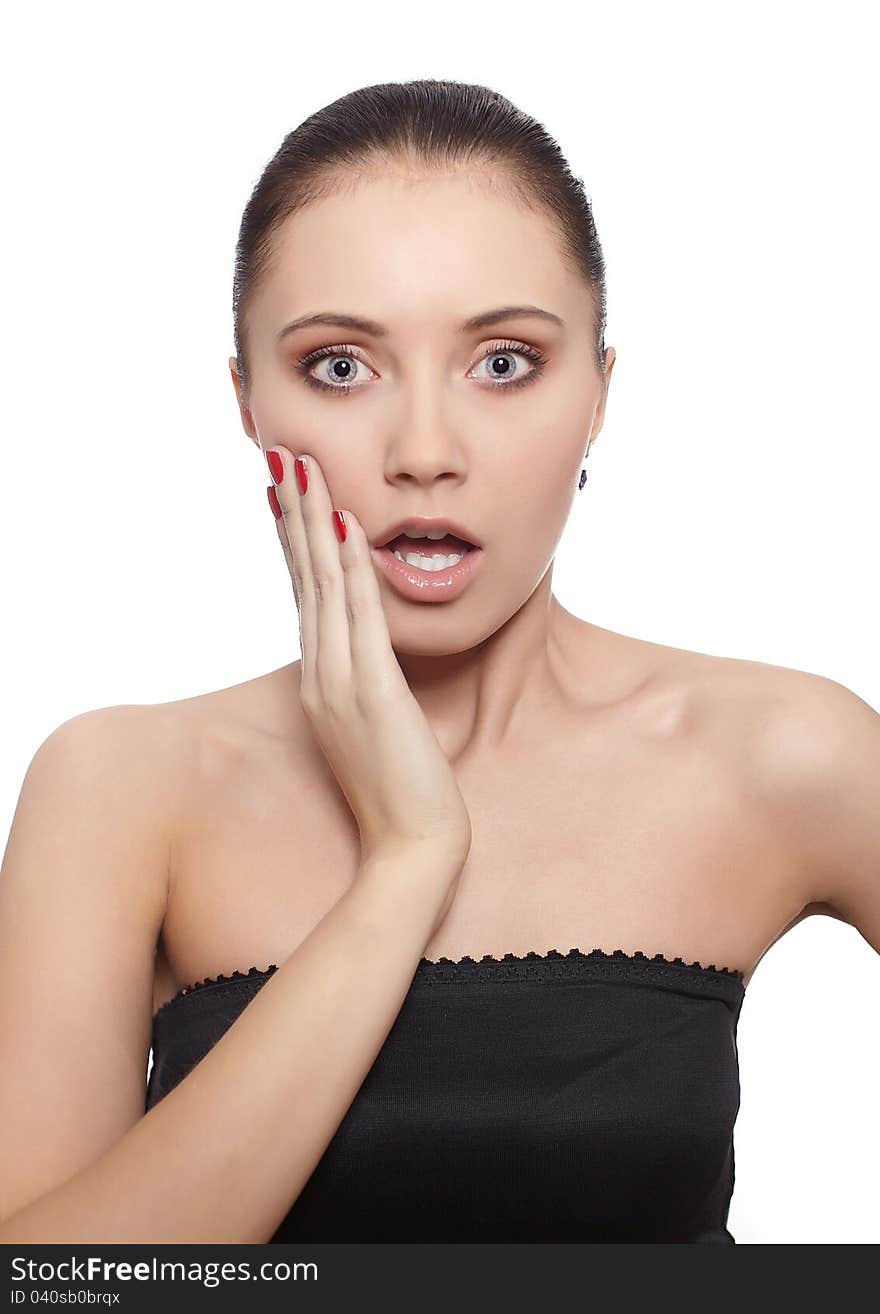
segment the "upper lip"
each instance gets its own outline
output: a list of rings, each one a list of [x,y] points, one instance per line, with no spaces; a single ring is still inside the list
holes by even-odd
[[[414,531],[424,532],[433,529],[443,528],[456,537],[477,547],[482,546],[470,529],[458,522],[445,517],[427,517],[413,516],[396,522],[379,533],[373,541],[373,547],[385,546],[393,539],[402,534],[408,534]]]

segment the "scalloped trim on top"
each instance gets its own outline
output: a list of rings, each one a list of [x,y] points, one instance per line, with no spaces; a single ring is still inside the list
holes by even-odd
[[[460,969],[464,972],[472,971],[484,965],[499,967],[509,964],[540,964],[555,960],[624,961],[630,963],[654,964],[671,969],[680,968],[687,971],[726,977],[733,981],[741,982],[745,979],[743,970],[713,965],[704,966],[698,960],[687,964],[681,956],[669,959],[659,952],[651,957],[638,950],[631,954],[619,949],[610,952],[597,948],[587,952],[572,947],[567,953],[552,949],[543,954],[536,951],[528,951],[524,956],[506,952],[500,959],[488,953],[477,959],[467,954],[456,960],[443,956],[435,961],[422,956],[416,970],[431,977],[435,970],[447,973],[452,969]],[[253,965],[247,972],[235,970],[229,975],[221,973],[181,987],[173,997],[159,1007],[157,1014],[187,995],[207,987],[262,976],[268,976],[277,971],[277,964],[271,964],[264,970]]]
[[[253,965],[247,972],[235,970],[229,975],[221,973],[214,977],[207,977],[202,980],[181,987],[173,997],[161,1005],[157,1013],[190,993],[212,985],[225,984],[237,980],[245,980],[256,976],[267,975],[277,970],[277,964],[271,964],[265,969],[260,969]]]
[[[680,957],[669,959],[659,952],[651,957],[638,950],[630,954],[618,948],[611,952],[596,948],[588,952],[573,948],[564,953],[554,948],[543,954],[536,951],[528,951],[524,956],[506,952],[500,959],[488,953],[477,959],[465,954],[461,959],[451,959],[443,956],[437,960],[421,959],[419,964],[427,967],[477,965],[488,963],[499,964],[510,962],[544,961],[562,958],[622,959],[632,962],[651,962],[666,966],[678,966],[703,972],[710,972],[744,980],[744,970],[712,965],[704,966],[698,961],[687,963]]]

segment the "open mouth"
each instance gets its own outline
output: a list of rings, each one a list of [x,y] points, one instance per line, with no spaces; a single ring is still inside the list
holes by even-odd
[[[448,533],[442,539],[412,538],[402,533],[383,546],[400,560],[420,569],[435,571],[445,570],[457,564],[476,545]]]
[[[452,535],[446,535],[441,539],[414,539],[400,534],[383,546],[373,549],[375,561],[388,585],[406,600],[419,603],[435,603],[453,601],[463,594],[480,571],[485,555],[482,548]]]

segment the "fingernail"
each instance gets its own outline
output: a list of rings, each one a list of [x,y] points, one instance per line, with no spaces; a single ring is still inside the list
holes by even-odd
[[[268,500],[277,521],[283,515],[277,496],[274,485],[269,485],[267,489]]]
[[[345,541],[347,536],[347,527],[346,527],[343,514],[341,510],[333,509],[332,514],[334,527],[338,539],[341,543]]]
[[[275,451],[269,451],[266,455],[268,466],[275,485],[279,484],[283,481],[284,475],[284,468],[283,461],[279,453]]]
[[[300,457],[296,457],[295,462],[296,475],[301,495],[306,493],[308,486],[308,475],[305,461]]]

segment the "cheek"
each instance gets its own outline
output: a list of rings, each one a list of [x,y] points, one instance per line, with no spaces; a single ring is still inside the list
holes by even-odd
[[[514,517],[518,525],[528,520],[539,533],[546,526],[565,519],[570,507],[586,443],[586,437],[544,427],[539,433],[531,433],[521,447],[511,450],[499,473],[498,491],[503,492],[504,503],[516,509]]]
[[[570,514],[577,486],[577,475],[584,450],[574,443],[559,444],[558,435],[555,447],[538,445],[532,458],[517,464],[513,477],[504,480],[503,504],[516,509],[510,519],[510,528],[506,537],[514,549],[516,560],[527,570],[537,569],[539,579],[554,555]]]

